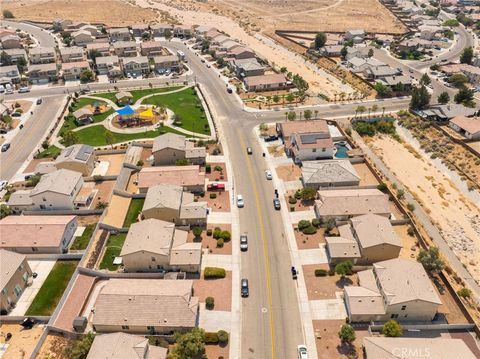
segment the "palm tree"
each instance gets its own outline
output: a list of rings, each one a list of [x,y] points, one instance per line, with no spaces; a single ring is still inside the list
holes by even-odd
[[[363,114],[366,110],[365,106],[359,106],[356,108],[356,112],[361,113],[359,114]]]
[[[319,112],[318,110],[314,110],[314,115],[316,120]]]
[[[372,113],[375,113],[378,109],[378,105],[374,104],[372,107]]]
[[[370,118],[370,114],[372,109],[371,107],[368,107],[368,118]]]
[[[285,114],[286,121],[288,118],[288,112],[283,113]]]
[[[300,113],[299,119],[302,120],[302,117],[303,113],[301,110],[300,112],[299,115]]]
[[[386,108],[384,107],[382,107],[382,119],[384,116]]]

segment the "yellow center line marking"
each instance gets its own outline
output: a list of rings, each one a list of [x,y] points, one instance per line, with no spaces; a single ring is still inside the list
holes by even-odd
[[[267,292],[269,312],[269,319],[270,329],[271,335],[272,359],[276,359],[275,338],[274,320],[273,318],[271,284],[270,277],[269,262],[267,252],[267,246],[264,223],[264,218],[263,213],[260,206],[260,199],[258,190],[256,185],[253,179],[254,177],[253,169],[249,159],[245,151],[243,155],[247,164],[250,180],[254,193],[257,208],[258,216],[260,223],[260,231],[263,244],[263,252],[265,260],[266,283],[267,287]],[[237,135],[242,147],[246,150],[246,146],[243,138],[237,129]]]

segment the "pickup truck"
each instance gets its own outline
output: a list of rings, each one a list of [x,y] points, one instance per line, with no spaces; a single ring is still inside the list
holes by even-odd
[[[207,185],[207,190],[212,191],[224,191],[225,189],[225,184],[221,183],[212,183]]]

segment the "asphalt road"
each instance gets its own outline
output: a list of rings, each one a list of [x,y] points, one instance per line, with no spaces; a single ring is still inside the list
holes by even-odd
[[[57,45],[55,39],[48,31],[36,26],[25,23],[15,22],[17,21],[2,20],[0,22],[0,26],[4,27],[6,26],[10,26],[14,28],[22,30],[28,33],[38,41],[40,47],[54,47]]]

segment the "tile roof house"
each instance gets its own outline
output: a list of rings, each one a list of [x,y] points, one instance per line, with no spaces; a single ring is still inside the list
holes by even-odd
[[[81,144],[77,144],[64,148],[54,162],[57,169],[66,169],[79,172],[86,177],[90,176],[95,166],[96,157],[94,153],[94,149],[92,146]]]
[[[0,80],[2,81],[15,83],[20,82],[20,73],[17,65],[10,65],[8,66],[1,66],[0,69]]]
[[[93,42],[95,43],[90,43],[86,45],[86,48],[87,52],[94,50],[98,51],[101,55],[102,56],[109,56],[110,54],[110,45],[109,43],[101,42]]]
[[[89,351],[86,359],[166,359],[168,350],[167,348],[151,345],[146,337],[127,334],[120,332],[108,334],[96,335],[92,345]]]
[[[260,64],[256,58],[248,58],[246,59],[236,59],[231,62],[232,68],[238,76],[242,78],[250,76],[260,76],[265,74],[265,68]]]
[[[421,263],[404,259],[397,258],[372,264],[374,269],[358,272],[359,286],[348,286],[344,288],[344,297],[348,316],[351,322],[385,321],[391,319],[402,321],[410,320],[417,321],[431,321],[435,317],[438,308],[442,303],[438,294]]]
[[[139,23],[131,25],[132,33],[134,37],[142,37],[144,33],[145,34],[149,34],[149,25],[147,24],[142,23]]]
[[[81,74],[85,71],[90,70],[90,65],[88,61],[80,61],[78,62],[62,63],[61,70],[62,68],[62,73],[63,77],[66,81],[71,80],[77,80],[79,79]]]
[[[302,172],[301,180],[304,186],[317,189],[328,187],[351,186],[358,186],[360,182],[360,177],[349,160],[323,160],[319,161],[303,161],[301,170]]]
[[[104,56],[95,58],[96,66],[99,75],[108,75],[111,77],[120,77],[123,73],[119,58],[115,55],[110,56]]]
[[[136,57],[137,55],[137,46],[135,41],[118,41],[113,44],[113,48],[115,55],[119,56],[120,57]]]
[[[153,218],[165,221],[169,221],[182,226],[205,225],[207,221],[207,202],[194,202],[194,194],[183,191],[183,188],[174,184],[162,184],[156,186],[150,187],[147,192],[142,212],[142,216],[146,219]]]
[[[178,331],[182,332],[195,328],[197,320],[199,307],[199,298],[193,296],[193,280],[125,279],[110,279],[100,290],[95,302],[92,324],[95,331],[101,333],[106,333],[122,331],[127,333],[150,334],[164,334]]]
[[[123,258],[122,259],[125,271],[130,272],[182,271],[193,273],[199,273],[201,268],[202,250],[201,243],[187,243],[188,232],[175,228],[175,224],[161,220],[150,218],[131,225],[119,256]]]
[[[166,133],[155,138],[153,145],[152,152],[154,159],[154,165],[157,166],[174,165],[179,160],[187,160],[193,164],[204,164],[206,156],[206,147],[196,147],[194,142],[189,141],[185,136],[172,133]]]
[[[282,89],[285,89],[289,87],[289,82],[283,74],[267,74],[269,75],[264,75],[247,77],[243,80],[247,91],[251,92],[260,91],[270,91]]]
[[[473,117],[471,118],[463,116],[457,116],[449,121],[449,127],[450,127],[467,138],[473,140],[480,139],[480,117]]]
[[[377,189],[348,189],[340,190],[322,190],[318,191],[319,199],[315,201],[315,210],[317,217],[324,221],[329,219],[344,220],[357,216],[370,213],[377,214],[389,218],[391,213],[388,196]]]
[[[84,61],[85,59],[85,50],[82,48],[77,46],[74,46],[70,47],[66,47],[60,48],[60,53],[62,62],[66,63],[69,62]]]
[[[130,74],[134,74],[138,76],[150,73],[150,68],[149,61],[148,57],[144,56],[137,56],[133,57],[125,57],[121,59],[122,63],[123,70],[126,75]]]
[[[54,63],[56,59],[55,50],[53,47],[35,47],[30,49],[29,50],[29,59],[31,64],[39,64]]]
[[[0,298],[0,307],[1,315],[6,314],[14,308],[24,290],[28,285],[29,280],[32,275],[32,271],[24,255],[12,252],[0,248],[0,287],[1,291]]]
[[[255,52],[249,48],[244,46],[238,46],[233,48],[228,51],[228,56],[237,59],[248,59],[255,58],[256,56]]]
[[[146,193],[149,187],[161,184],[175,184],[183,187],[184,190],[189,192],[198,193],[204,192],[205,188],[205,173],[200,171],[200,167],[197,165],[193,165],[189,166],[171,166],[143,167],[138,174],[138,188],[140,193]]]
[[[147,41],[145,42],[141,42],[140,47],[140,49],[141,55],[151,57],[158,56],[162,55],[163,51],[163,47],[159,41]]]
[[[388,337],[363,337],[363,346],[366,359],[418,359],[419,357],[441,359],[451,359],[455,358],[470,359],[475,359],[476,356],[462,339],[456,339],[440,337],[436,338],[424,338],[404,337],[400,338]]]
[[[163,56],[157,56],[153,57],[154,66],[156,71],[160,71],[164,70],[169,69],[172,71],[177,71],[180,69],[181,65],[180,61],[176,55],[167,55]]]
[[[49,216],[49,215],[26,215],[19,216],[11,215],[0,220],[0,248],[24,254],[38,253],[59,254],[67,252],[68,247],[73,237],[77,227],[77,223],[76,216],[70,215]]]
[[[112,42],[123,41],[130,41],[131,37],[129,29],[125,27],[121,28],[113,28],[108,31]]]
[[[1,37],[0,41],[3,49],[21,49],[22,45],[20,37],[16,35],[8,35]]]
[[[471,117],[475,115],[479,110],[478,108],[467,107],[461,104],[446,104],[444,105],[434,105],[425,110],[420,111],[416,112],[422,117],[428,119],[442,122],[443,121],[447,121],[455,117],[462,116],[467,117]]]
[[[90,43],[92,43],[95,39],[95,38],[90,31],[82,29],[72,32],[71,36],[73,39],[73,41],[76,45],[81,46],[85,46]]]
[[[340,261],[349,260],[356,264],[370,264],[381,261],[397,258],[402,248],[402,244],[392,227],[388,218],[371,213],[364,215],[351,218],[348,224],[342,225],[338,227],[339,237],[326,237],[327,251],[330,261],[335,264]]]
[[[23,58],[26,62],[28,58],[26,51],[23,49],[2,49],[0,52],[4,52],[9,56],[10,56],[12,63],[15,64],[17,63],[19,59]]]
[[[171,32],[173,30],[173,26],[170,24],[155,24],[150,26],[152,33],[154,37],[160,37],[165,36],[166,32],[169,31]]]

